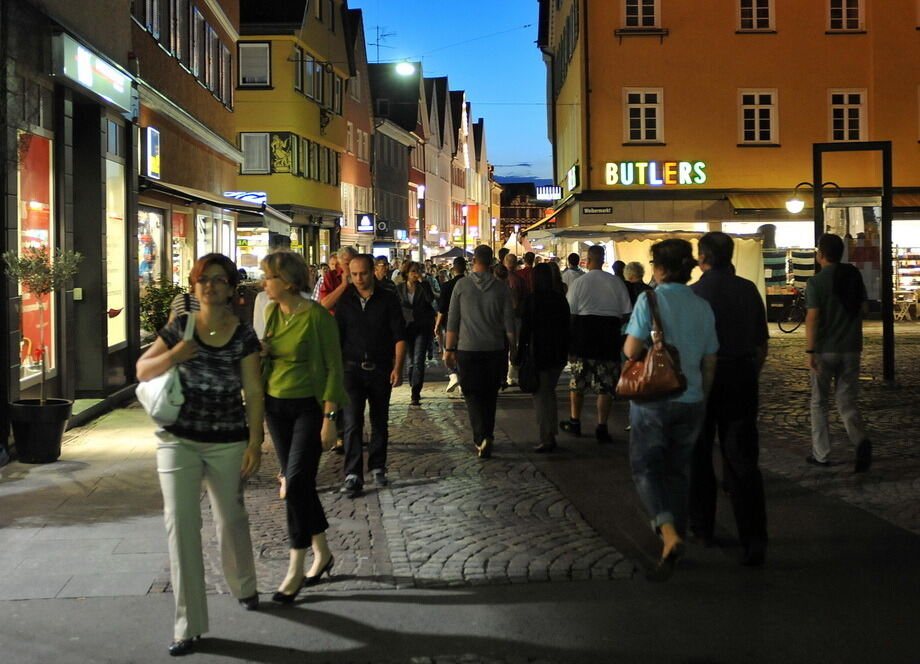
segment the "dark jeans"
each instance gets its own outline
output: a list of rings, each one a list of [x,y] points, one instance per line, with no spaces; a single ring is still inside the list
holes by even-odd
[[[407,332],[406,337],[408,364],[408,381],[413,397],[418,397],[424,384],[427,353],[433,337],[433,330],[414,330],[410,328]]]
[[[349,398],[349,404],[344,408],[345,430],[345,458],[344,471],[346,475],[356,475],[363,484],[363,457],[362,448],[365,414],[365,402],[369,406],[371,426],[371,435],[368,447],[368,459],[367,466],[369,470],[385,470],[387,455],[388,431],[388,417],[391,392],[390,379],[391,367],[379,367],[369,372],[359,368],[347,368],[344,373],[344,385]]]
[[[460,384],[467,407],[475,445],[481,444],[484,439],[494,440],[495,416],[498,392],[507,372],[507,352],[503,350],[497,351],[458,351],[457,356]]]
[[[321,431],[323,420],[322,408],[316,398],[280,399],[265,395],[265,417],[286,483],[286,508],[290,545],[291,549],[304,549],[310,546],[313,535],[323,533],[329,527],[316,488],[316,476],[322,450]]]
[[[692,460],[690,492],[690,527],[702,536],[711,537],[714,529],[718,487],[713,467],[713,442],[718,435],[722,458],[724,487],[732,503],[740,541],[744,547],[753,541],[767,542],[764,482],[758,466],[759,450],[759,437],[757,427],[758,399],[758,372],[753,360],[719,361],[702,431],[695,448]]]

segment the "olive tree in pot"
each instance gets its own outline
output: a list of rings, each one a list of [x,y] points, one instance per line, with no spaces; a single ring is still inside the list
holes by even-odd
[[[76,275],[82,256],[78,252],[55,250],[53,257],[47,246],[25,247],[20,252],[6,251],[2,255],[7,275],[19,282],[24,291],[31,293],[36,301],[40,319],[38,352],[41,369],[40,399],[20,399],[10,404],[10,414],[16,447],[20,461],[28,463],[48,463],[59,459],[64,430],[71,414],[73,401],[46,397],[46,370],[45,313],[50,294],[59,290]]]

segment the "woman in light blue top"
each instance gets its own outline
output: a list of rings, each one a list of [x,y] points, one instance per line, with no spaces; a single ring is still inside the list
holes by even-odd
[[[648,575],[649,580],[666,580],[685,551],[683,540],[687,524],[687,507],[690,460],[705,414],[705,400],[711,386],[715,369],[718,346],[713,312],[707,302],[693,293],[686,284],[695,265],[690,243],[679,239],[669,239],[651,246],[656,286],[655,293],[665,341],[679,350],[680,366],[687,380],[687,390],[670,398],[654,401],[632,401],[630,407],[630,464],[635,485],[653,526],[663,541],[662,557]],[[624,354],[635,360],[650,341],[652,317],[647,293],[642,293],[637,300],[628,325]]]

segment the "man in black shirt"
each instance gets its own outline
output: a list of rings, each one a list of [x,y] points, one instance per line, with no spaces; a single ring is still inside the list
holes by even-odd
[[[405,350],[403,313],[396,295],[381,288],[375,282],[373,256],[362,254],[352,259],[349,265],[351,281],[336,306],[336,320],[339,329],[344,371],[344,384],[350,402],[345,409],[345,481],[340,491],[354,498],[363,491],[363,458],[362,449],[365,403],[369,404],[371,427],[367,466],[377,486],[387,485],[386,470],[389,402],[392,388],[401,385]]]
[[[466,275],[467,261],[462,257],[457,257],[453,259],[452,270],[453,277],[441,286],[441,291],[438,302],[438,312],[435,323],[435,331],[440,347],[444,349],[444,332],[447,322],[451,297],[457,281]],[[459,385],[459,377],[457,371],[453,369],[448,369],[448,379],[447,392],[453,392]]]
[[[717,485],[712,459],[714,439],[718,434],[723,462],[723,482],[732,504],[739,536],[743,549],[742,563],[751,567],[763,564],[767,539],[765,502],[762,476],[758,466],[759,444],[757,425],[759,375],[767,354],[768,334],[764,303],[755,285],[750,281],[736,276],[731,262],[734,246],[733,239],[724,233],[710,231],[699,240],[699,263],[703,276],[692,288],[696,294],[709,302],[714,312],[719,345],[717,367],[713,387],[707,403],[706,419],[692,459],[690,490],[690,528],[705,542],[712,542],[715,518]]]
[[[396,293],[396,285],[390,277],[390,268],[388,259],[384,256],[379,256],[374,259],[374,275],[377,281],[376,286],[389,292]]]

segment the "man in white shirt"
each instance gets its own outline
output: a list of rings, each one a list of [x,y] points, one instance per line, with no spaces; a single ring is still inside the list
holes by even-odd
[[[622,279],[603,271],[604,249],[600,244],[588,248],[587,273],[573,281],[567,295],[572,317],[572,332],[570,350],[571,377],[570,382],[570,420],[560,422],[560,429],[576,436],[581,436],[580,416],[586,390],[597,393],[597,427],[595,433],[598,443],[613,442],[606,426],[612,399],[619,376],[620,344],[622,321],[632,310],[628,291]]]
[[[567,292],[571,292],[573,283],[586,272],[579,267],[580,254],[572,252],[567,259],[568,266],[561,274],[562,279],[566,286]]]

